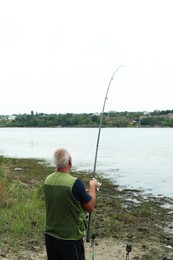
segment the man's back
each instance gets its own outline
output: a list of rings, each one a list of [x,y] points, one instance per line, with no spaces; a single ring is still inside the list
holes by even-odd
[[[61,239],[68,240],[78,240],[83,238],[85,230],[85,217],[86,215],[79,201],[77,201],[73,195],[72,190],[73,185],[76,180],[76,178],[70,175],[63,172],[54,172],[46,178],[44,186],[47,213],[46,218],[46,231],[45,233],[56,237]]]

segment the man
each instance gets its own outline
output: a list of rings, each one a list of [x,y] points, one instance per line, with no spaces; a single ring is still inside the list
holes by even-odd
[[[48,260],[85,260],[85,256],[83,238],[85,236],[86,226],[85,220],[86,216],[86,211],[90,213],[94,210],[96,202],[96,191],[99,185],[98,181],[96,179],[89,181],[89,190],[86,192],[84,185],[79,179],[72,176],[70,172],[72,165],[72,159],[68,151],[64,148],[60,148],[54,152],[54,158],[56,167],[56,171],[47,177],[44,184],[44,189],[46,205],[46,226],[45,237]]]

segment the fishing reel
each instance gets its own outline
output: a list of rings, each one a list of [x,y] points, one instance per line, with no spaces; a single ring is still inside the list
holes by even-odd
[[[99,191],[102,184],[103,183],[98,182],[98,186],[97,191]]]

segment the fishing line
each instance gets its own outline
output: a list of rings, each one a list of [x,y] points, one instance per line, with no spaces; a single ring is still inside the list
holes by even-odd
[[[95,178],[96,168],[97,162],[98,150],[100,138],[101,131],[103,118],[105,106],[109,90],[110,86],[116,72],[122,67],[124,66],[122,65],[120,65],[120,66],[116,68],[116,69],[112,75],[111,79],[110,80],[106,91],[106,95],[105,96],[102,110],[101,115],[100,121],[98,134],[96,146],[95,156],[94,165],[93,174],[93,178]],[[89,213],[88,225],[87,230],[86,242],[90,242],[90,229],[91,217],[91,213]]]
[[[170,246],[170,250],[160,259],[163,260],[167,260],[168,258],[167,257],[169,253],[173,250],[173,247]]]

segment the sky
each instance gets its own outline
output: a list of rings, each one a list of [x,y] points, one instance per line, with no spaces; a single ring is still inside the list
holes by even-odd
[[[148,111],[173,109],[173,46],[172,27],[173,23],[172,6],[172,0],[81,0],[65,0],[61,1],[55,0],[14,0],[1,0],[0,5],[0,115],[22,114],[34,112],[41,113],[90,113],[101,112],[109,84],[108,98],[105,107],[105,111]]]

